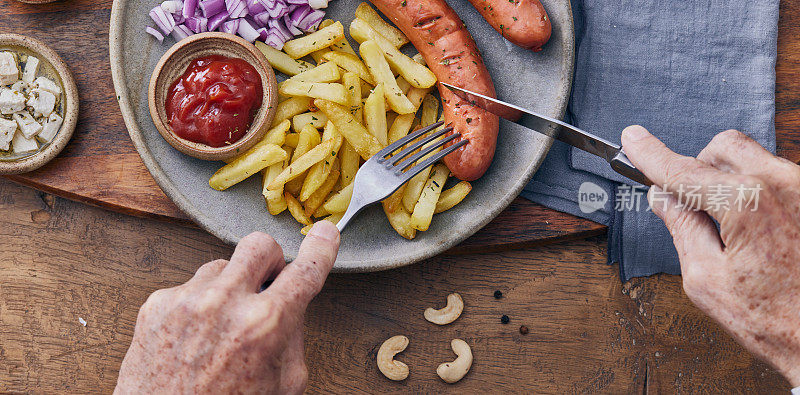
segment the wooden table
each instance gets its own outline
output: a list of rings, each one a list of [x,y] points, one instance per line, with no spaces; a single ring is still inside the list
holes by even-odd
[[[661,275],[620,284],[617,267],[605,265],[606,240],[598,237],[555,245],[454,255],[446,254],[403,269],[368,274],[332,276],[309,310],[306,330],[311,392],[455,392],[462,393],[487,392],[670,392],[681,391],[785,393],[789,385],[765,364],[758,362],[691,304],[682,293],[680,277]],[[0,179],[0,334],[0,392],[110,391],[132,334],[137,310],[151,291],[185,282],[202,262],[231,255],[231,248],[199,229],[110,212],[49,195]],[[780,154],[795,161],[800,160],[800,142],[794,134],[800,125],[800,42],[800,4],[781,3],[776,122]],[[412,343],[400,358],[413,368],[409,379],[397,384],[382,377],[373,363],[381,341],[395,334],[407,334]],[[106,33],[95,20],[108,17],[109,1],[73,0],[48,6],[49,11],[70,10],[53,18],[76,18],[68,23],[85,27],[86,42]],[[470,342],[476,359],[469,376],[455,385],[445,385],[435,374],[436,364],[453,357],[447,345],[454,336]],[[465,314],[452,325],[436,329],[421,317],[427,306],[441,305],[447,292],[460,291],[466,302]],[[57,43],[63,56],[71,61],[107,55],[107,48],[97,48],[81,42]],[[115,127],[102,112],[114,103],[81,109],[83,118],[96,130]],[[0,16],[24,23],[23,14],[34,9],[12,4],[15,14]],[[99,135],[90,132],[75,139],[77,148]],[[134,174],[144,187],[153,185],[146,174]],[[90,88],[93,80],[79,74],[79,81]],[[512,318],[508,325],[499,323],[503,313]],[[496,289],[505,293],[499,301],[491,296]],[[519,334],[520,325],[529,326],[530,334]],[[108,63],[99,65],[107,75]],[[9,0],[0,0],[0,6],[10,5]],[[112,144],[131,144],[123,139]]]

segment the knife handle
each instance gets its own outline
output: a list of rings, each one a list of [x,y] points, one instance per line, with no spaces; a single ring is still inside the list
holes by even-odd
[[[640,183],[646,186],[652,186],[653,183],[639,170],[633,165],[623,151],[621,149],[609,162],[613,170],[622,175],[632,180]]]

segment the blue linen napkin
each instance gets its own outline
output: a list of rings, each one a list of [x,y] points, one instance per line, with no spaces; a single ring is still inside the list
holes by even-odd
[[[576,71],[566,120],[583,129],[612,141],[619,142],[622,129],[631,124],[643,125],[676,152],[694,156],[719,132],[733,127],[749,135],[771,152],[775,152],[774,108],[775,70],[779,0],[744,2],[713,0],[670,2],[654,0],[622,0],[615,2],[572,0],[576,32]],[[556,141],[545,162],[521,195],[551,208],[577,215],[609,226],[609,262],[619,262],[622,281],[661,272],[680,274],[678,258],[670,236],[663,224],[649,209],[643,190],[631,190],[624,182],[631,182],[616,173],[601,159]],[[594,205],[578,192],[606,193],[607,202],[601,207]],[[641,198],[639,210],[626,207],[634,195]]]

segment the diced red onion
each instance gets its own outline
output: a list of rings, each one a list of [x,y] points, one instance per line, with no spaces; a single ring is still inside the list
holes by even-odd
[[[297,24],[297,27],[306,32],[312,31],[316,29],[319,25],[324,17],[325,12],[320,10],[315,10],[310,13]]]
[[[159,42],[163,42],[164,36],[156,29],[152,27],[148,26],[145,31],[150,34],[156,38]]]
[[[291,33],[286,27],[280,20],[274,19],[270,20],[268,25],[270,30],[274,31],[280,35],[283,39],[285,41],[291,40],[294,36]]]
[[[253,42],[260,37],[260,33],[246,20],[240,20],[240,23],[238,27],[237,34],[247,41],[252,43]]]
[[[208,19],[204,17],[200,16],[201,17],[190,17],[186,18],[185,24],[189,29],[195,33],[200,33],[208,31]]]
[[[274,8],[267,8],[267,11],[272,18],[279,18],[286,14],[287,11],[288,13],[288,8],[287,4],[281,1],[276,1],[273,7]]]
[[[204,16],[209,19],[214,16],[226,10],[225,0],[203,0],[199,2],[199,7],[202,11]]]
[[[174,21],[175,19],[175,24],[183,24],[185,21],[185,19],[180,11],[178,13],[172,14]]]
[[[266,4],[260,0],[247,0],[247,5],[248,11],[250,15],[255,15],[263,12],[266,11]]]
[[[228,20],[228,15],[226,10],[215,15],[208,19],[207,26],[208,31],[216,31],[222,24]]]
[[[170,13],[174,13],[179,12],[182,10],[183,6],[183,2],[180,0],[167,0],[163,2],[162,2],[160,6],[165,12]]]
[[[268,29],[264,27],[262,27],[256,30],[259,34],[259,38],[258,39],[262,41],[265,41],[268,35]]]
[[[151,10],[149,14],[151,18],[164,35],[170,34],[174,29],[176,24],[172,14],[165,12],[159,5]]]
[[[239,27],[240,21],[239,19],[233,19],[223,23],[222,27],[222,31],[226,33],[232,34],[236,34],[236,31],[237,33]]]
[[[289,4],[304,5],[308,5],[308,1],[306,0],[287,0],[285,1]]]
[[[311,8],[318,9],[326,8],[328,5],[328,0],[308,0],[308,4]]]
[[[191,30],[184,25],[176,25],[171,35],[176,41],[179,41],[190,36],[192,34]]]
[[[270,30],[268,33],[267,38],[264,40],[267,45],[269,45],[274,48],[279,50],[282,49],[284,42],[283,38],[278,35],[274,30]]]
[[[291,12],[290,17],[291,23],[298,27],[299,22],[309,14],[311,13],[312,9],[307,5],[303,5]]]
[[[195,14],[195,12],[199,5],[199,0],[183,0],[184,2],[182,10],[182,15],[184,18],[193,17]]]
[[[230,14],[230,18],[240,18],[248,15],[248,10],[246,2],[243,0],[225,0],[226,8],[229,14]]]
[[[303,32],[295,26],[292,22],[289,15],[288,14],[283,16],[283,22],[285,26],[290,32],[292,34],[296,36],[299,35],[303,34]]]

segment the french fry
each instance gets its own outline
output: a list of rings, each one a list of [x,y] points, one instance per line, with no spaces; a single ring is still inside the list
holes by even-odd
[[[299,141],[299,133],[287,133],[285,137],[283,146],[287,146],[293,149],[297,148]]]
[[[293,163],[314,147],[320,143],[320,136],[318,130],[312,125],[306,125],[299,133],[297,146],[292,155],[290,163]],[[292,180],[287,182],[283,189],[290,192],[293,196],[297,196],[301,189],[307,172],[301,172]]]
[[[425,96],[431,91],[431,88],[420,88],[412,87],[407,91],[407,96],[409,100],[415,107],[415,111],[418,110],[423,101]]]
[[[289,131],[291,122],[287,119],[277,125],[271,128],[265,135],[265,137],[257,144],[273,144],[278,146],[282,146],[285,142],[286,133]]]
[[[328,121],[321,141],[336,140],[336,142],[330,151],[329,156],[312,166],[308,171],[298,198],[301,202],[305,202],[319,188],[324,184],[334,169],[338,169],[338,157],[337,156],[343,140],[342,136],[338,132],[332,122]],[[332,189],[338,177],[338,171],[330,187]],[[324,199],[327,194],[320,199]],[[313,208],[316,209],[319,205]],[[313,213],[313,211],[307,214]]]
[[[336,103],[345,105],[349,104],[347,92],[344,86],[339,83],[323,83],[299,81],[290,81],[286,80],[279,89],[280,94],[291,96],[306,96],[314,98],[318,98],[332,101]]]
[[[213,188],[222,191],[247,178],[252,175],[257,173],[268,166],[286,159],[286,152],[277,145],[269,144],[264,144],[253,147],[245,153],[224,166],[212,175],[209,181],[209,185]]]
[[[312,221],[305,213],[302,206],[298,200],[288,192],[284,192],[284,196],[287,203],[287,207],[292,217],[300,223],[304,225],[312,225]]]
[[[397,48],[401,47],[405,44],[409,42],[408,38],[397,28],[388,23],[371,7],[365,3],[361,3],[357,8],[355,12],[356,17],[364,21],[391,43]]]
[[[295,160],[286,168],[268,185],[268,189],[276,189],[287,182],[294,179],[310,168],[315,164],[330,156],[330,154],[337,142],[337,139],[333,139],[321,143],[304,154]],[[337,143],[341,144],[340,139]]]
[[[304,96],[300,96],[298,97],[292,97],[279,103],[276,110],[272,123],[273,128],[285,120],[289,119],[298,114],[308,111],[312,99]]]
[[[412,124],[416,116],[412,113],[413,114],[406,114],[398,115],[395,119],[390,128],[388,132],[388,143],[391,144],[395,142],[401,138],[407,136],[411,128]]]
[[[332,214],[328,212],[321,206],[311,215],[315,218],[320,218],[331,215]]]
[[[260,41],[256,41],[255,45],[265,56],[272,67],[282,73],[293,76],[313,67],[310,63],[300,60],[296,60],[292,58],[285,53],[270,46]]]
[[[396,80],[397,84],[401,91],[405,94],[407,94],[409,90],[412,86],[401,76],[397,76],[395,80]]]
[[[421,54],[422,53],[418,53],[412,56],[412,60],[422,65],[423,65],[427,66],[426,62],[424,58]]]
[[[335,41],[328,49],[333,50],[339,51],[352,54],[356,54],[352,47],[345,36],[340,39]],[[324,28],[331,25],[335,22],[329,19],[325,19],[320,23],[319,28]]]
[[[346,89],[347,89],[350,100],[350,111],[354,118],[360,122],[363,120],[363,114],[361,98],[361,90],[360,79],[357,74],[350,72],[345,72],[342,76],[342,82]]]
[[[351,200],[354,186],[352,183],[347,186],[332,196],[324,203],[322,207],[329,212],[333,213],[340,212],[345,212],[347,209]]]
[[[344,32],[343,25],[338,21],[313,33],[289,41],[284,44],[283,51],[292,58],[297,59],[307,55],[313,52],[330,46],[337,41],[344,38]]]
[[[377,83],[384,83],[385,94],[386,100],[394,111],[400,114],[412,113],[416,110],[413,105],[398,86],[381,49],[374,40],[369,40],[362,43],[359,50],[364,61]]]
[[[401,208],[395,211],[391,211],[387,209],[387,204],[385,201],[381,203],[384,207],[384,211],[390,224],[397,233],[403,237],[410,240],[416,236],[416,230],[411,225],[411,216],[405,210]]]
[[[422,110],[420,116],[420,124],[424,127],[432,124],[436,122],[438,116],[439,106],[439,100],[429,94],[424,97],[422,104]]]
[[[264,173],[262,188],[262,194],[265,199],[269,213],[273,215],[277,215],[286,210],[287,206],[286,199],[285,201],[283,187],[272,191],[267,189],[267,185],[281,172],[284,167],[288,166],[288,161],[289,154],[287,151],[287,159],[283,161],[269,166]]]
[[[449,189],[448,189],[441,192],[435,208],[434,214],[438,214],[451,208],[462,201],[468,194],[471,190],[471,184],[466,181],[461,181]]]
[[[365,161],[383,148],[377,139],[369,133],[365,127],[355,120],[353,116],[348,109],[341,105],[325,100],[315,100],[314,105],[332,121],[339,132],[361,156]]]
[[[308,112],[296,115],[292,119],[292,129],[298,133],[304,128],[308,125],[310,125],[318,129],[320,129],[324,127],[328,120],[327,116],[323,113],[318,111],[316,112]]]
[[[362,99],[367,97],[369,93],[374,86],[368,83],[362,79],[358,79],[360,80],[361,89],[362,93]]]
[[[348,186],[354,179],[359,167],[360,156],[350,144],[345,141],[341,147],[339,156],[340,158],[340,166],[342,186]]]
[[[387,146],[387,125],[384,89],[383,83],[379,83],[373,90],[366,100],[364,106],[364,123],[367,129],[379,142],[383,147]]]
[[[354,19],[350,26],[350,33],[352,37],[362,45],[368,41],[374,41],[385,55],[387,62],[405,79],[413,86],[420,88],[428,88],[433,86],[436,82],[436,77],[430,69],[416,62],[401,52],[386,39],[361,19]],[[364,58],[363,52],[361,57]]]
[[[278,84],[279,89],[284,84],[291,81],[294,82],[332,82],[337,81],[341,78],[341,74],[337,65],[333,64],[324,63],[315,67],[298,74]]]
[[[407,182],[402,201],[404,207],[407,211],[412,212],[416,204],[419,199],[431,172],[431,167],[424,169],[413,177]]]
[[[338,167],[338,161],[336,161],[333,166],[333,170],[329,174],[329,175],[314,193],[311,194],[304,203],[306,216],[310,216],[315,213],[318,208],[323,204],[325,200],[333,189],[339,177],[340,173]]]
[[[375,81],[367,68],[357,55],[336,51],[329,51],[323,55],[323,58],[329,62],[338,66],[347,71],[355,73],[362,79],[371,85],[375,85]]]
[[[443,164],[437,164],[434,167],[417,202],[411,215],[411,220],[410,224],[413,228],[421,231],[425,231],[429,228],[440,194],[449,174],[449,169]]]
[[[393,212],[399,210],[404,210],[404,207],[402,205],[402,199],[404,192],[405,185],[403,185],[399,188],[383,201],[385,202],[384,209]]]
[[[321,220],[323,220],[328,221],[334,223],[332,224],[337,224],[341,219],[343,217],[344,213],[335,213],[337,214],[332,214]],[[301,229],[301,234],[306,235],[308,234],[313,226],[313,224],[311,225],[307,225]]]

